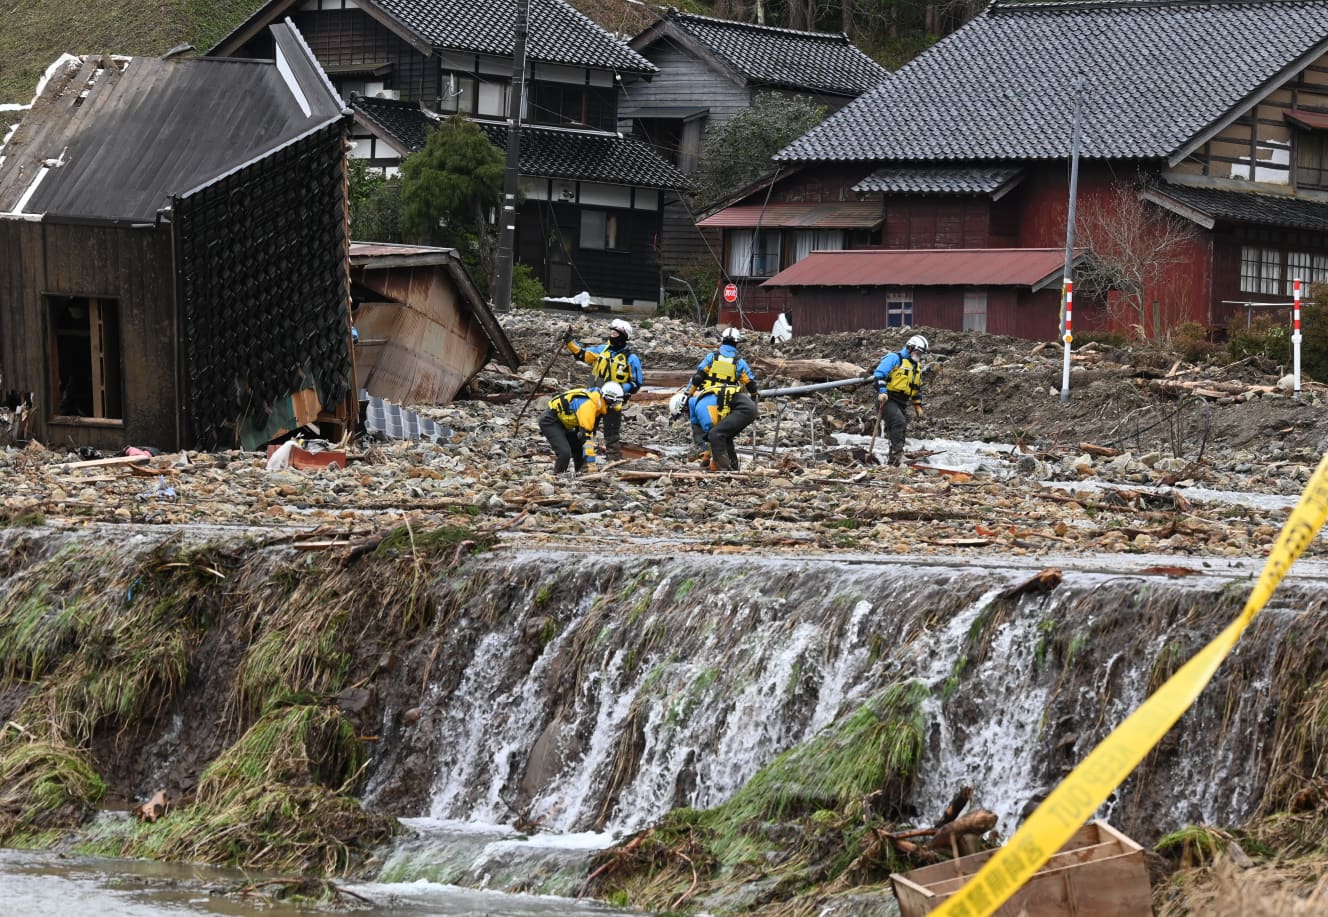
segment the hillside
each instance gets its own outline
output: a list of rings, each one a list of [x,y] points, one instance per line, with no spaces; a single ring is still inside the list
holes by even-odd
[[[264,0],[100,0],[95,4],[80,0],[26,0],[6,12],[5,28],[0,31],[0,60],[6,62],[0,72],[0,103],[28,104],[44,71],[62,53],[82,54],[104,52],[158,56],[183,42],[205,50],[260,6]]]

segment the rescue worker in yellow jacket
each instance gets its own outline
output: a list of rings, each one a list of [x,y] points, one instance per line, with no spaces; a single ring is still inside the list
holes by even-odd
[[[878,418],[884,420],[889,442],[888,464],[892,466],[902,465],[908,420],[907,410],[910,405],[918,418],[924,418],[921,395],[921,360],[930,347],[923,335],[912,335],[900,351],[887,353],[881,360],[873,373],[878,389]]]
[[[601,420],[614,404],[620,404],[623,398],[622,388],[617,382],[607,382],[599,389],[571,389],[551,399],[539,419],[539,427],[555,452],[554,473],[564,473],[571,463],[577,472],[596,462],[595,445],[595,434]]]
[[[743,338],[739,329],[730,327],[722,333],[720,350],[708,354],[699,365],[685,392],[690,408],[693,435],[697,446],[708,445],[711,458],[711,467],[717,470],[739,470],[734,439],[759,416],[756,402],[757,386],[750,367],[737,353],[737,345]]]
[[[632,332],[631,324],[621,318],[611,321],[607,343],[586,348],[572,337],[570,329],[564,343],[570,353],[577,359],[591,366],[596,388],[615,381],[622,388],[623,398],[615,405],[611,406],[603,421],[606,459],[621,459],[620,435],[623,410],[627,401],[643,385],[643,371],[639,357],[633,352],[629,342]]]

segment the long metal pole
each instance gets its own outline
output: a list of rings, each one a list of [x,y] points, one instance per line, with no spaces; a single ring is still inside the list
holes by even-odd
[[[764,398],[803,394],[835,388],[861,384],[871,380],[873,376],[865,376],[846,379],[781,388],[762,389],[758,391],[759,397]]]
[[[1074,245],[1077,203],[1078,170],[1082,128],[1082,110],[1085,81],[1081,75],[1074,82],[1075,101],[1073,115],[1071,158],[1071,169],[1065,253],[1063,292],[1064,298],[1060,332],[1064,343],[1063,370],[1061,396],[1063,403],[1070,399],[1070,376],[1072,333],[1072,300]]]
[[[1302,340],[1301,323],[1302,281],[1298,276],[1294,281],[1293,331],[1292,335],[1294,374],[1294,397],[1298,399],[1301,397],[1301,344]]]
[[[524,109],[526,48],[529,16],[529,0],[517,0],[517,15],[515,27],[512,80],[509,99],[508,130],[502,211],[500,215],[500,238],[493,295],[494,311],[510,311],[513,275],[516,214],[516,200],[519,189],[520,139],[521,117]]]

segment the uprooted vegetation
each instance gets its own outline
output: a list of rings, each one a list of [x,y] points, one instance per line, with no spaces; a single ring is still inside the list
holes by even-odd
[[[28,561],[12,572],[0,610],[0,719],[8,722],[0,734],[0,845],[47,847],[85,824],[105,798],[130,801],[157,762],[169,765],[170,803],[141,821],[99,821],[81,848],[90,852],[274,869],[317,875],[344,875],[395,833],[395,820],[365,810],[355,797],[366,763],[363,725],[373,712],[374,681],[397,643],[418,640],[435,618],[429,586],[492,538],[465,528],[384,533],[335,556],[277,556],[246,545],[187,545],[172,537],[112,546],[75,538],[49,550],[16,535],[9,544]]]
[[[764,888],[757,903],[790,902],[806,895],[883,882],[903,862],[876,831],[897,813],[917,774],[925,732],[922,704],[928,690],[917,682],[896,684],[810,741],[783,754],[761,770],[729,801],[711,810],[676,809],[661,824],[602,854],[586,884],[586,891],[609,900],[656,910],[677,910],[755,882]]]

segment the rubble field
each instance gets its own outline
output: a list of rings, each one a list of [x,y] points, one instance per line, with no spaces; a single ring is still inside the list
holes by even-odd
[[[440,428],[433,438],[402,442],[371,433],[344,445],[346,466],[268,470],[265,454],[240,451],[162,454],[129,465],[63,451],[58,443],[15,443],[0,451],[5,484],[0,515],[10,524],[80,525],[93,522],[267,528],[309,550],[336,550],[398,526],[463,525],[531,545],[619,545],[622,549],[720,551],[1018,554],[1097,552],[1253,557],[1265,555],[1328,442],[1325,386],[1305,379],[1297,397],[1280,367],[1258,359],[1193,365],[1157,343],[1127,349],[1087,343],[1073,352],[1069,400],[1060,398],[1064,348],[1058,343],[931,329],[892,329],[795,338],[783,345],[750,331],[741,349],[763,389],[791,387],[871,372],[882,355],[918,330],[931,340],[924,391],[926,418],[910,422],[906,468],[884,468],[885,436],[871,440],[876,403],[870,383],[760,400],[761,416],[740,440],[741,472],[710,473],[693,460],[687,422],[668,417],[667,398],[718,340],[717,330],[664,317],[634,318],[632,342],[646,369],[646,388],[627,407],[622,437],[640,456],[600,465],[576,477],[553,476],[551,453],[536,422],[552,393],[589,382],[588,368],[565,354],[540,378],[570,325],[584,344],[603,342],[610,314],[520,311],[502,316],[504,327],[524,362],[520,374],[491,364],[473,380],[469,400],[410,408]]]

